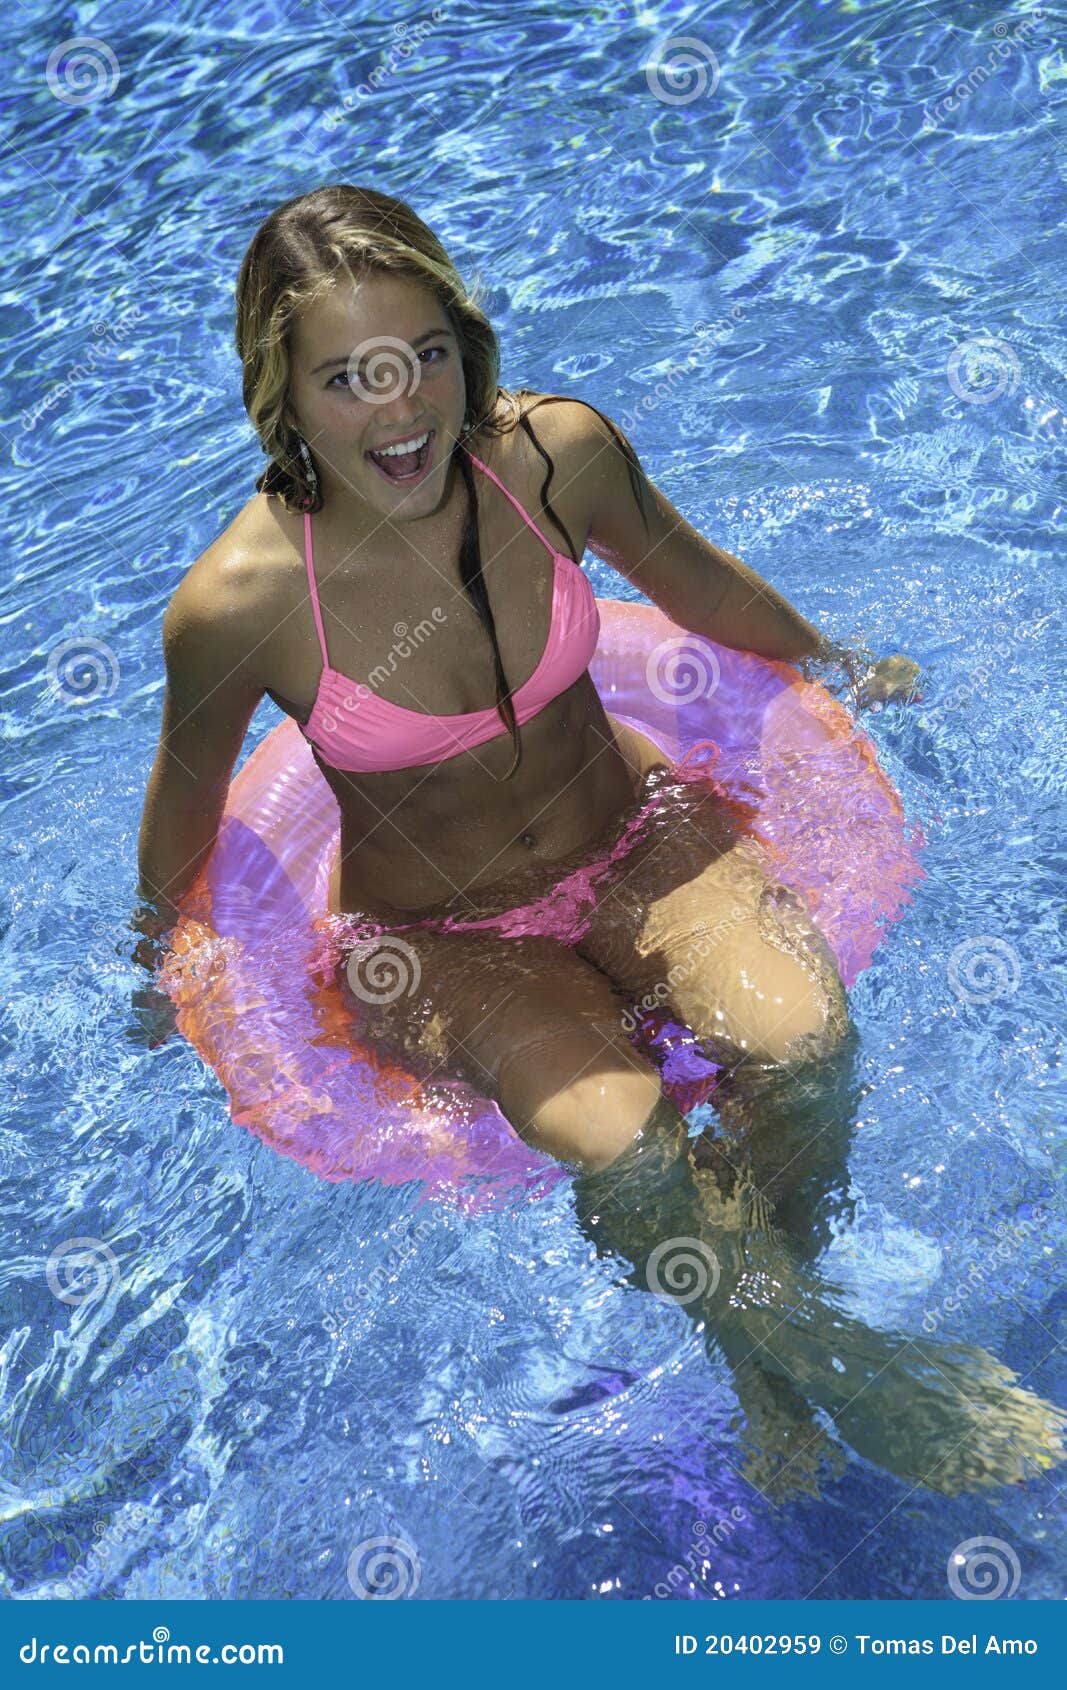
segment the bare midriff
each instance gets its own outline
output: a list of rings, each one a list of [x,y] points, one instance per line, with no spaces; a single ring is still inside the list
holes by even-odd
[[[519,727],[522,760],[510,780],[503,779],[515,756],[510,732],[431,767],[354,776],[318,763],[339,800],[342,830],[331,873],[330,908],[334,914],[359,913],[384,921],[463,914],[481,895],[516,904],[554,862],[565,872],[569,860],[609,836],[635,804],[649,768],[668,761],[651,739],[606,714],[588,672],[536,716]]]

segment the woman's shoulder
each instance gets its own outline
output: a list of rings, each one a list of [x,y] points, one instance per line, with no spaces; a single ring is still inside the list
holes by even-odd
[[[565,507],[565,520],[572,521],[584,532],[591,498],[591,472],[606,432],[593,407],[573,397],[521,390],[515,395],[514,424],[508,437],[514,455],[513,477],[525,494],[524,503],[537,505],[548,467],[542,452],[551,460],[552,470],[548,483],[548,497]]]
[[[190,565],[183,579],[206,585],[239,580],[259,568],[268,570],[292,552],[292,520],[285,522],[288,513],[276,511],[280,500],[257,493],[237,511],[226,526],[204,549]]]
[[[538,482],[546,469],[537,445],[550,456],[563,480],[579,495],[595,462],[611,438],[603,416],[594,406],[575,397],[521,390],[516,396],[514,438],[522,443],[520,448],[528,469],[539,468]]]
[[[535,392],[523,389],[513,395],[512,413],[516,432],[528,435],[532,431],[549,450],[562,449],[577,445],[590,436],[595,415],[591,406],[572,396]]]
[[[214,631],[215,640],[232,641],[234,648],[247,652],[259,629],[274,626],[278,601],[293,566],[293,542],[288,526],[271,507],[279,502],[257,493],[238,511],[227,526],[190,564],[174,591],[165,616],[171,626],[189,624]]]

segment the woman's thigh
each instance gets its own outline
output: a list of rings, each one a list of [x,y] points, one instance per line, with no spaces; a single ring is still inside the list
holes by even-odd
[[[577,950],[641,1006],[665,1005],[693,1031],[716,1060],[780,1062],[822,1054],[839,1044],[848,1027],[847,1002],[832,952],[810,919],[802,899],[776,880],[769,857],[754,836],[725,828],[721,806],[713,791],[694,792],[676,816],[664,810],[661,824],[642,851],[621,865],[620,873],[602,893],[593,919]]]
[[[403,1063],[417,1079],[460,1078],[496,1102],[519,1136],[545,1153],[588,1166],[604,1164],[622,1151],[657,1103],[660,1093],[659,1072],[632,1047],[625,1030],[626,1001],[601,971],[570,949],[547,937],[506,938],[491,931],[437,933],[411,929],[397,934],[385,932],[349,950],[343,972],[360,1038]]]

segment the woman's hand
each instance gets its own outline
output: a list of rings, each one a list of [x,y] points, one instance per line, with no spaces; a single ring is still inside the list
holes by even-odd
[[[151,979],[134,987],[130,1000],[134,1019],[127,1033],[132,1042],[154,1050],[164,1043],[177,1028],[175,1003],[155,985],[154,977],[167,952],[165,937],[174,925],[174,920],[150,902],[143,902],[134,910],[128,925],[131,931],[140,935],[129,954],[134,962],[146,970]]]
[[[816,653],[802,661],[800,668],[808,679],[818,678],[819,671],[825,666],[836,666],[845,671],[854,708],[858,710],[870,706],[877,706],[895,700],[910,702],[921,696],[916,687],[921,667],[913,660],[900,653],[876,660],[873,652],[863,646],[855,650],[823,637]]]
[[[140,936],[132,951],[132,959],[153,974],[166,953],[165,938],[177,923],[178,913],[174,906],[166,907],[161,901],[143,897],[131,915],[128,925],[130,930]]]
[[[861,684],[857,694],[857,700],[860,707],[888,702],[899,699],[907,703],[922,695],[917,692],[917,683],[920,671],[918,663],[902,654],[894,654],[876,662],[867,677]]]

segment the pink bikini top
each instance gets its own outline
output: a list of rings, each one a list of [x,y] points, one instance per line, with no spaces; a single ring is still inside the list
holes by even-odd
[[[314,571],[310,512],[304,512],[305,556],[312,605],[324,664],[315,701],[302,732],[328,765],[347,772],[389,771],[437,763],[508,731],[496,708],[440,715],[415,710],[381,699],[369,685],[354,681],[330,667]],[[511,696],[516,718],[520,724],[535,716],[582,675],[591,662],[600,635],[600,619],[593,588],[579,566],[566,554],[555,551],[522,506],[487,465],[470,453],[471,461],[497,485],[553,556],[553,590],[549,633],[543,654],[530,677]]]

